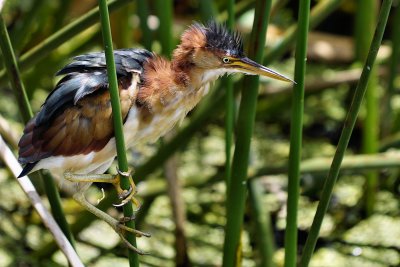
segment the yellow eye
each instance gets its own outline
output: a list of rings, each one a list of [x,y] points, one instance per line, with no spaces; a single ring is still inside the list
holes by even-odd
[[[228,64],[226,63],[230,63],[230,59],[226,57],[225,57],[222,59],[223,63]]]

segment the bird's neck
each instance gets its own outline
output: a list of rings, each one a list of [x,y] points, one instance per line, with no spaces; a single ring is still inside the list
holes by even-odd
[[[159,109],[163,109],[170,104],[176,102],[180,98],[187,97],[187,101],[183,104],[188,105],[187,109],[191,109],[199,102],[206,92],[208,87],[208,83],[218,77],[214,75],[207,75],[207,71],[197,67],[187,58],[174,56],[171,62],[164,58],[157,56],[155,56],[144,65],[143,77],[143,81],[138,94],[138,102],[146,106],[150,109],[155,111]]]

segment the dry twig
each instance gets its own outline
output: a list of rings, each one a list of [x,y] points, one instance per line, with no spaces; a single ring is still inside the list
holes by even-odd
[[[66,257],[70,264],[74,267],[82,267],[84,266],[76,252],[55,221],[47,209],[46,209],[41,200],[33,185],[27,176],[16,179],[23,190],[38,213],[42,220],[44,224],[50,231],[59,247]],[[4,141],[0,135],[0,157],[16,178],[22,170],[22,169],[12,152]]]

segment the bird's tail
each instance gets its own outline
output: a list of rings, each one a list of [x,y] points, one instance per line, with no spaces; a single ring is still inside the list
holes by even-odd
[[[30,173],[35,166],[36,166],[37,162],[32,162],[34,163],[28,163],[24,166],[22,171],[18,176],[17,178],[20,178]]]

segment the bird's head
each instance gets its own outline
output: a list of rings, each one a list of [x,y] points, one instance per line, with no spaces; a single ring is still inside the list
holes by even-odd
[[[261,65],[245,56],[243,49],[243,42],[239,33],[230,31],[226,27],[215,22],[211,22],[206,25],[196,23],[191,26],[183,34],[181,38],[181,43],[174,52],[174,58],[177,63],[182,62],[182,67],[191,67],[195,66],[204,70],[212,76],[219,76],[226,73],[242,73],[252,75],[259,75],[269,77],[275,79],[290,82],[294,81],[266,67]]]

